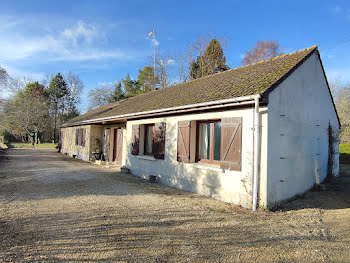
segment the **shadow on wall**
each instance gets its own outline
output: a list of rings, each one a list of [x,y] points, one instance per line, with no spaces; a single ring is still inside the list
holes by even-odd
[[[166,184],[186,191],[199,193],[207,196],[214,197],[218,197],[220,194],[221,182],[220,182],[216,173],[212,171],[208,170],[201,170],[200,169],[191,167],[187,167],[186,164],[177,161],[177,127],[172,127],[169,129],[167,128],[166,140],[173,140],[170,142],[166,141],[165,161],[157,161],[159,166],[160,171],[159,173],[160,179],[160,183]],[[170,169],[166,166],[170,165]],[[162,174],[164,175],[162,178]]]

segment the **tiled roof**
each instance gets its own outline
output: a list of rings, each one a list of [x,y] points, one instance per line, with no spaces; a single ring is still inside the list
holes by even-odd
[[[83,121],[101,118],[161,109],[193,104],[213,101],[233,98],[257,94],[263,95],[282,81],[301,64],[308,57],[317,50],[317,46],[313,46],[302,50],[263,61],[193,80],[175,85],[155,91],[150,92],[106,105],[94,110],[90,111],[71,120],[67,125],[73,124]]]

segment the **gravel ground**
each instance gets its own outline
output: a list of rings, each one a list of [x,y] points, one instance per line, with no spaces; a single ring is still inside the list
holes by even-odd
[[[350,262],[350,177],[344,176],[335,180],[322,191],[312,191],[274,212],[262,210],[254,213],[249,210],[198,195],[159,185],[149,183],[129,175],[120,173],[116,170],[99,167],[60,155],[52,149],[10,149],[0,163],[0,262],[31,262],[35,261],[52,262],[96,262],[100,261],[125,262]]]

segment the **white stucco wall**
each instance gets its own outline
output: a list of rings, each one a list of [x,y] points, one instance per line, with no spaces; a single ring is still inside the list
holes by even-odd
[[[321,182],[327,177],[328,161],[328,127],[330,122],[335,133],[339,133],[339,127],[336,115],[322,70],[318,56],[314,53],[293,73],[273,91],[269,94],[268,113],[268,167],[267,171],[268,177],[267,185],[268,199],[269,206],[275,205],[282,201],[304,192],[312,187],[317,181]],[[339,142],[334,144],[336,154],[334,157],[333,175],[338,175],[339,171]]]
[[[133,174],[148,179],[148,175],[157,175],[160,183],[162,184],[205,195],[228,202],[240,205],[244,207],[251,207],[252,185],[253,136],[253,108],[209,113],[194,114],[130,121],[127,122],[126,146],[126,167],[130,169]],[[185,120],[192,120],[219,119],[223,117],[242,117],[242,171],[237,171],[221,170],[220,168],[212,169],[207,169],[204,164],[199,165],[194,163],[188,164],[177,162],[177,130],[178,121]],[[132,124],[140,124],[155,123],[158,122],[166,122],[165,156],[165,160],[147,160],[131,154]],[[261,190],[264,190],[264,181],[266,187],[266,162],[261,164],[262,170],[262,186]],[[267,125],[266,108],[261,110],[265,112],[263,126],[265,141],[267,136]],[[264,206],[266,193],[261,193],[261,204]],[[266,153],[266,147],[262,151],[262,155]],[[262,161],[268,159],[262,156]]]

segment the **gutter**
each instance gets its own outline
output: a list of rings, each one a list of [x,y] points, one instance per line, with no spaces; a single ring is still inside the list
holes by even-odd
[[[255,100],[254,117],[254,132],[253,149],[254,149],[253,164],[253,211],[257,210],[258,193],[259,183],[259,175],[260,153],[260,129],[261,125],[260,122],[260,118],[259,103],[260,95],[255,95],[254,100]]]
[[[234,104],[238,104],[243,105],[249,103],[241,103],[248,100],[251,105],[257,95],[251,95],[247,96],[240,97],[221,100],[207,102],[187,105],[173,107],[167,108],[148,111],[139,112],[127,114],[123,114],[114,116],[99,118],[72,123],[60,126],[62,127],[66,127],[78,125],[90,124],[98,122],[110,121],[125,118],[139,117],[152,114],[153,115],[165,113],[180,112],[192,110],[196,109],[209,108],[218,108],[218,106],[226,106],[228,103],[230,107],[234,105]]]

